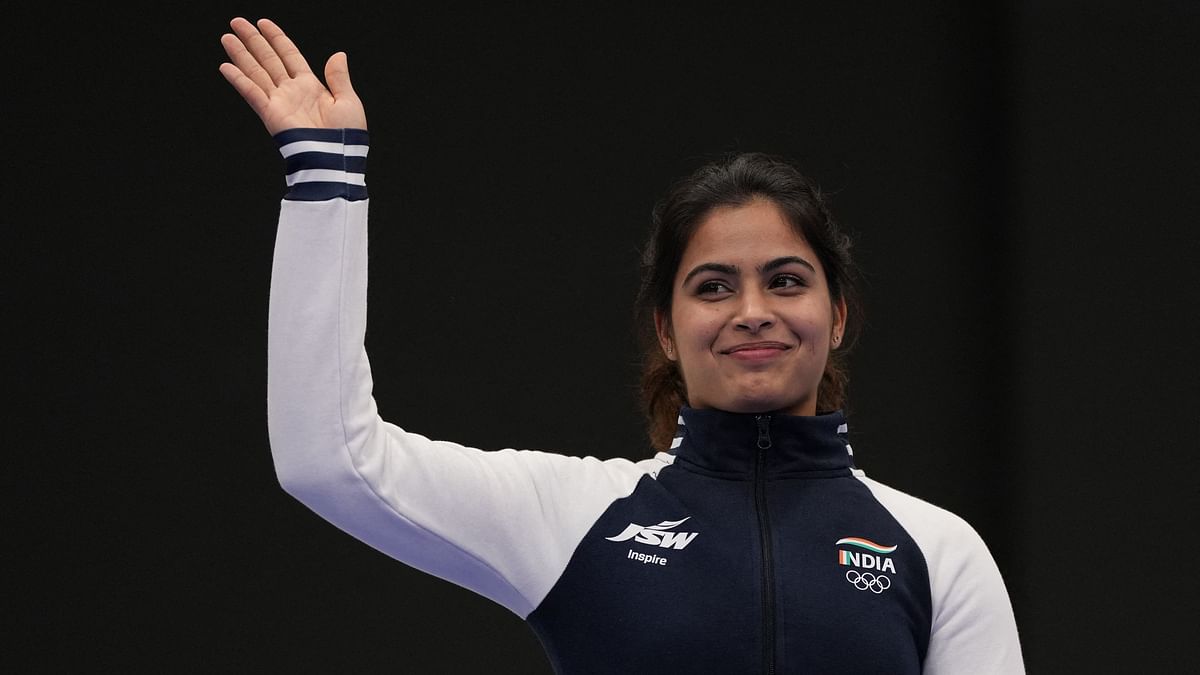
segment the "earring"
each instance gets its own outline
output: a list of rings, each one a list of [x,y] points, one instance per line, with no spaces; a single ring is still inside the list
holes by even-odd
[[[841,337],[840,335],[834,335],[832,339],[832,343],[836,346],[840,343]]]

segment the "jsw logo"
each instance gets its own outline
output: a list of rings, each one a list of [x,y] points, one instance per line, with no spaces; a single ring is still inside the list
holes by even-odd
[[[655,545],[665,548],[683,549],[699,534],[695,532],[674,532],[668,531],[685,522],[688,518],[677,521],[664,521],[656,525],[646,526],[631,523],[618,535],[605,538],[610,541],[621,542],[631,539],[640,543]]]

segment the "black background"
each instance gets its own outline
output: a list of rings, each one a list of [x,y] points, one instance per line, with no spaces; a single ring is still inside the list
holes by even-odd
[[[607,4],[551,9],[210,2],[201,7],[38,8],[9,22],[4,286],[8,356],[6,611],[13,623],[4,657],[48,670],[153,666],[193,670],[547,672],[534,635],[503,608],[387,559],[317,519],[276,486],[265,431],[266,300],[282,163],[262,126],[217,73],[228,18],[251,11],[278,20],[318,68],[328,54],[344,48],[371,122],[371,350],[382,414],[419,432],[486,448],[515,446],[640,459],[648,453],[633,400],[636,355],[631,320],[637,257],[653,202],[670,181],[721,151],[761,150],[792,157],[831,192],[866,272],[867,327],[853,358],[851,425],[858,462],[871,476],[957,512],[974,524],[991,546],[1009,587],[1031,671],[1131,672],[1193,663],[1200,388],[1197,313],[1200,4],[1176,3],[893,3],[847,7],[824,2],[705,11],[682,5]]]

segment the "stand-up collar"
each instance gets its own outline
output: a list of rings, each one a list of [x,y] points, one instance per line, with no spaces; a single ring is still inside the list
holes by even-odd
[[[683,407],[680,413],[680,421],[672,451],[680,462],[713,472],[751,475],[755,470],[761,449],[763,464],[768,476],[808,472],[834,472],[841,475],[853,468],[852,452],[846,438],[847,428],[844,416],[840,411],[816,416],[797,416],[774,413],[756,415]]]

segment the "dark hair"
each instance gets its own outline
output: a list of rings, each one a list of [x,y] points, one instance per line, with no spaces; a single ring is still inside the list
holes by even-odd
[[[830,352],[818,390],[817,411],[824,412],[845,408],[848,377],[844,361],[846,348],[850,347],[859,308],[854,286],[855,271],[850,254],[851,240],[838,227],[819,188],[789,163],[762,153],[736,154],[704,166],[674,185],[654,209],[651,234],[642,255],[642,279],[637,301],[637,318],[642,339],[643,358],[640,393],[651,443],[655,449],[667,449],[675,432],[678,409],[687,402],[685,385],[676,363],[664,357],[657,339],[653,318],[655,311],[670,317],[674,280],[684,252],[698,226],[716,207],[745,205],[758,198],[771,201],[813,249],[823,268],[832,301],[844,300],[848,308],[847,332],[842,349]]]

